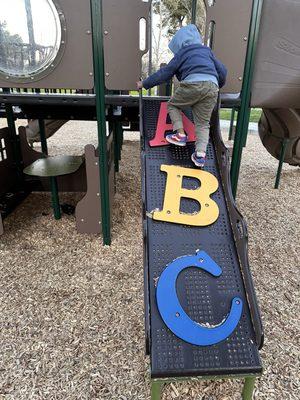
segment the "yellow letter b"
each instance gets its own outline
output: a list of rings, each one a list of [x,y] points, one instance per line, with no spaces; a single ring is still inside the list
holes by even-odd
[[[219,208],[215,201],[213,201],[209,196],[218,190],[218,181],[216,177],[210,173],[197,169],[193,169],[167,165],[161,165],[161,171],[167,172],[167,179],[163,210],[161,211],[155,211],[153,214],[153,219],[173,223],[195,226],[207,226],[212,224],[219,218]],[[200,206],[200,212],[191,214],[180,212],[181,198],[191,199],[198,202]],[[196,189],[186,189],[182,187],[184,177],[194,178],[198,180],[200,184],[200,187]]]

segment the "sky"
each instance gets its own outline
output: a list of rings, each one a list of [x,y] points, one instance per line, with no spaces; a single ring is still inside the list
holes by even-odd
[[[36,43],[46,46],[53,45],[60,41],[60,36],[59,32],[56,32],[56,18],[53,10],[49,4],[49,0],[31,0],[32,13],[35,39]],[[25,0],[0,0],[0,10],[1,8],[0,18],[1,22],[7,21],[7,27],[11,34],[19,34],[25,43],[28,43],[28,34],[25,4]]]

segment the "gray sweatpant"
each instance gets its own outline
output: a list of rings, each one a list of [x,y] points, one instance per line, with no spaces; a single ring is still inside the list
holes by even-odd
[[[183,129],[181,110],[191,106],[192,109],[196,134],[196,152],[206,152],[209,139],[209,129],[212,112],[217,102],[219,89],[213,82],[207,81],[197,83],[193,83],[181,82],[174,95],[170,100],[168,104],[168,110],[173,126],[174,131],[179,129]]]

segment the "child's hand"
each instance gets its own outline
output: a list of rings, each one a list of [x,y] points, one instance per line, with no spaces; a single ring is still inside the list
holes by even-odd
[[[141,81],[139,81],[135,84],[137,84],[137,89],[140,90],[143,88],[143,82]]]

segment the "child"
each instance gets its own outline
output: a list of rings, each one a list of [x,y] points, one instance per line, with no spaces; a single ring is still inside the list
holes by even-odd
[[[187,137],[184,131],[181,113],[181,109],[188,107],[192,108],[196,132],[196,150],[192,156],[192,160],[197,167],[203,167],[205,163],[207,147],[209,139],[209,125],[212,112],[217,102],[218,97],[219,87],[223,87],[225,83],[227,72],[226,68],[214,55],[210,48],[202,44],[202,38],[196,26],[191,24],[180,29],[175,35],[169,44],[169,48],[175,55],[168,65],[162,68],[142,82],[137,82],[138,89],[144,88],[148,89],[160,84],[171,79],[175,74],[178,78],[180,85],[171,99],[168,104],[168,110],[173,125],[174,133],[167,135],[166,139],[168,142],[178,146],[186,146],[187,141]]]

